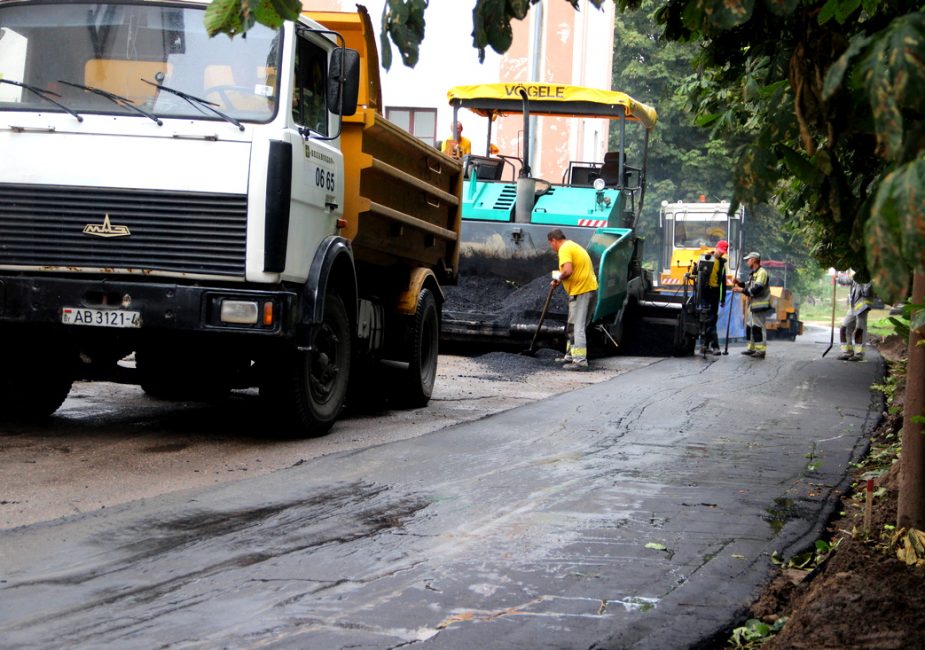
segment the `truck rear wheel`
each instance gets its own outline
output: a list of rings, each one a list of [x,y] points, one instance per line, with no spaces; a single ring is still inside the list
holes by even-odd
[[[9,350],[0,365],[3,371],[0,375],[0,418],[7,420],[35,420],[44,418],[55,412],[65,400],[73,384],[73,367],[70,350],[43,343],[20,345]]]
[[[287,426],[294,427],[298,432],[312,436],[323,435],[331,428],[344,407],[350,375],[352,345],[349,319],[342,299],[336,293],[326,297],[322,322],[315,328],[310,351],[301,352],[291,351],[278,364],[278,373],[271,371],[274,376],[268,378],[261,388],[261,395],[274,405],[283,416]]]
[[[436,301],[432,292],[427,289],[422,289],[419,294],[415,314],[407,331],[406,348],[409,365],[401,384],[401,392],[396,395],[398,403],[410,408],[423,407],[428,403],[432,395],[437,375],[439,330],[439,314]]]

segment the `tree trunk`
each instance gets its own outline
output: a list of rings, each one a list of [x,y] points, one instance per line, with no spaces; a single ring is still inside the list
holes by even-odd
[[[909,342],[903,425],[902,448],[897,515],[897,526],[925,530],[925,429],[921,423],[913,421],[913,416],[925,416],[925,342],[925,333],[919,328],[910,331]],[[913,281],[912,300],[913,305],[922,305],[925,301],[925,273],[915,272]]]

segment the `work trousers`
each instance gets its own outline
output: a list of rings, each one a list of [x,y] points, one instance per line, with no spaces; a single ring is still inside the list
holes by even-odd
[[[591,306],[596,295],[596,290],[569,297],[567,329],[568,341],[566,351],[566,357],[570,357],[573,362],[587,362],[587,327],[590,322],[591,314]]]
[[[759,352],[763,352],[767,350],[767,339],[766,318],[774,311],[768,308],[763,310],[755,311],[749,310],[747,318],[748,336],[748,340],[747,349]]]
[[[707,310],[707,321],[705,322],[704,335],[701,341],[701,345],[705,348],[719,349],[719,343],[717,331],[718,314],[720,298],[720,288],[707,287],[701,294],[701,308]]]
[[[850,353],[859,358],[864,356],[864,346],[867,336],[867,318],[869,310],[865,309],[860,313],[849,312],[844,318],[840,331],[841,352]]]

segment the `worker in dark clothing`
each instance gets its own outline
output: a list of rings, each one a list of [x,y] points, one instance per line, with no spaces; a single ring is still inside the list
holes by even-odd
[[[719,344],[717,328],[719,306],[724,305],[726,284],[726,261],[725,256],[728,251],[728,241],[720,240],[717,244],[712,254],[706,254],[700,263],[707,265],[708,271],[707,280],[701,290],[701,307],[707,311],[707,319],[703,338],[701,342],[701,353],[705,355],[709,353],[718,356],[722,355]]]
[[[734,280],[733,291],[745,295],[748,299],[747,329],[748,339],[747,349],[741,353],[757,359],[766,358],[767,342],[767,333],[765,321],[771,311],[769,277],[767,270],[762,267],[760,254],[756,252],[751,252],[743,258],[751,271],[748,281],[744,283],[738,279]]]

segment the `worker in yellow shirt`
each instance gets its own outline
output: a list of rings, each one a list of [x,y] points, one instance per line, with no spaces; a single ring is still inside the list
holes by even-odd
[[[456,130],[454,135],[454,139],[444,140],[441,146],[441,151],[450,155],[456,158],[460,158],[465,155],[471,154],[471,141],[462,136],[463,126],[461,122],[456,122]]]
[[[565,355],[556,361],[563,363],[566,370],[587,371],[589,367],[587,357],[587,337],[586,330],[591,318],[591,309],[598,288],[598,284],[590,256],[582,246],[574,241],[568,240],[561,229],[556,228],[549,231],[547,237],[551,247],[558,255],[559,270],[553,273],[552,286],[561,284],[569,295],[568,322],[567,330],[568,340]]]

